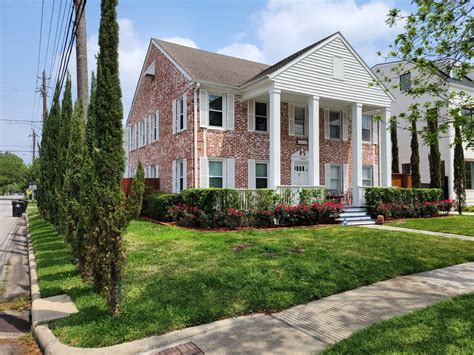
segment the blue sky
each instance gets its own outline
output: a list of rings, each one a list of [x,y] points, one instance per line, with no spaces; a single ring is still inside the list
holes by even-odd
[[[193,1],[135,0],[121,0],[117,8],[120,27],[120,65],[125,117],[128,113],[136,83],[150,37],[155,37],[193,46],[203,49],[263,62],[270,64],[327,35],[340,30],[370,66],[382,60],[376,56],[376,50],[385,50],[401,28],[390,29],[384,23],[386,13],[391,8],[396,7],[409,11],[411,4],[407,1],[306,0],[296,1],[250,0]],[[34,93],[40,33],[41,0],[0,0],[0,119],[39,121],[41,117],[40,97]],[[52,57],[52,46],[59,7],[71,4],[71,0],[44,0],[44,10],[40,68],[50,69]],[[10,124],[0,121],[0,150],[31,151],[31,125]],[[94,56],[97,52],[97,37],[100,15],[100,1],[88,0],[86,6],[89,56],[89,70],[95,70]],[[55,7],[48,57],[45,56],[50,19],[53,2]],[[17,152],[27,162],[31,161],[31,152]],[[74,52],[71,57],[70,70],[75,81]],[[41,133],[41,122],[34,122],[33,127]],[[52,78],[48,85],[53,86],[55,73],[53,69]]]

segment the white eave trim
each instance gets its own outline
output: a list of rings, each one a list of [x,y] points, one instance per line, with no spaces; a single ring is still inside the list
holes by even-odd
[[[159,44],[154,38],[152,38],[152,42],[155,46],[180,72],[189,80],[193,80],[191,76],[184,70],[184,68],[179,65]]]

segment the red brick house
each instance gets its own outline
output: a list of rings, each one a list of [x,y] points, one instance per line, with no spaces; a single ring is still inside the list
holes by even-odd
[[[342,192],[353,192],[353,205],[360,205],[363,187],[373,185],[389,186],[391,182],[391,163],[390,138],[386,123],[390,115],[391,95],[378,85],[370,85],[376,78],[368,67],[340,33],[336,33],[295,53],[272,66],[209,52],[155,39],[151,39],[126,125],[129,145],[128,170],[132,176],[140,159],[144,165],[147,177],[159,177],[163,191],[176,192],[190,187],[275,188],[282,186],[321,186]],[[383,116],[381,121],[372,119],[375,114]]]

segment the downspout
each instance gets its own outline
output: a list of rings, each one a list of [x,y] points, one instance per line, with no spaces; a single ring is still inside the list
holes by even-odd
[[[377,124],[378,136],[377,134],[378,157],[378,172],[377,170],[378,178],[378,185],[381,186],[382,182],[381,165],[382,167],[381,156],[381,144],[382,140],[381,133],[382,135],[381,128],[381,121],[378,121]]]
[[[194,132],[194,188],[198,188],[198,114],[197,93],[200,87],[200,83],[196,83],[194,90],[194,126],[193,124]]]

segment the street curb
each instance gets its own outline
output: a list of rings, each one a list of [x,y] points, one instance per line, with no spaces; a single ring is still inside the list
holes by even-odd
[[[159,348],[166,348],[175,344],[180,344],[190,337],[224,327],[229,323],[229,319],[223,320],[207,325],[202,325],[189,328],[184,331],[179,330],[159,336],[153,336],[108,347],[98,348],[81,348],[69,346],[61,342],[53,333],[50,329],[47,324],[41,324],[36,320],[38,311],[35,306],[36,301],[41,299],[40,289],[38,284],[37,273],[37,267],[29,230],[29,223],[28,214],[25,212],[26,226],[26,235],[28,247],[28,261],[30,272],[31,310],[32,318],[32,330],[43,353],[47,355],[61,355],[66,354],[70,355],[81,354],[101,354],[128,355],[140,353]]]

